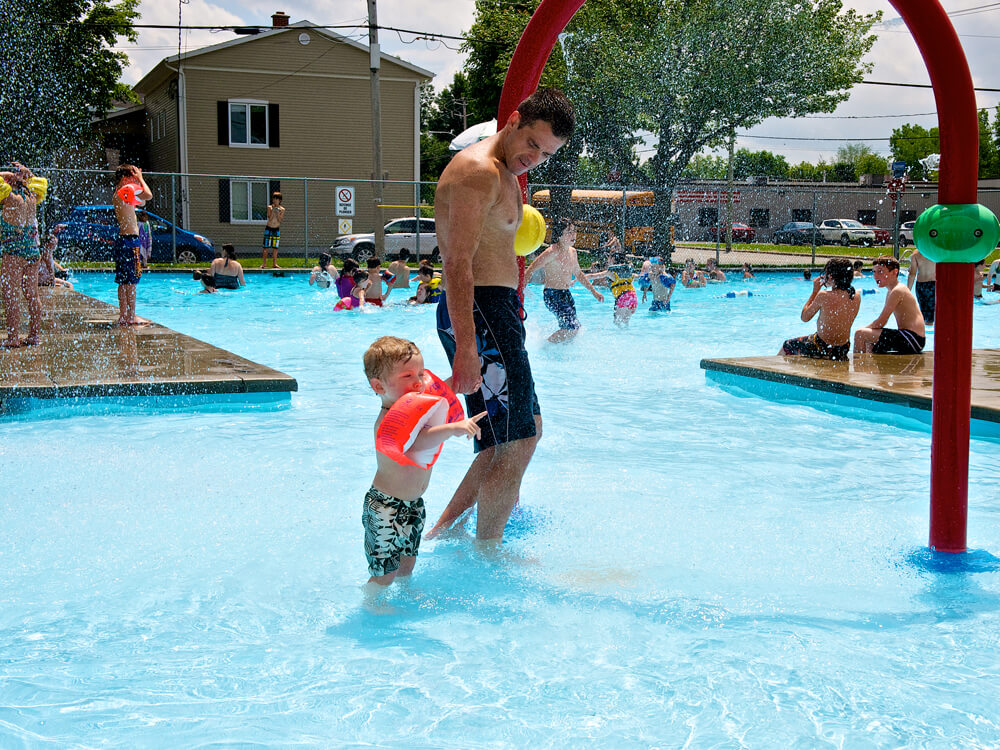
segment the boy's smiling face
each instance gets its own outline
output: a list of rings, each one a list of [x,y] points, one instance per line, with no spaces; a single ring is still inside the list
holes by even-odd
[[[414,392],[421,393],[425,391],[425,374],[423,356],[417,353],[404,362],[397,363],[384,377],[371,379],[370,384],[374,391],[382,397],[384,403],[393,403],[406,394]]]

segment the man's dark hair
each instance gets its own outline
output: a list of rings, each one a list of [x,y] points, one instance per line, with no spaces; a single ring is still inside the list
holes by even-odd
[[[832,258],[826,264],[824,271],[824,275],[833,290],[844,290],[848,292],[851,299],[855,297],[855,290],[853,286],[854,271],[853,266],[850,260],[845,258]]]
[[[409,249],[404,248],[399,251],[398,256],[398,260],[405,262],[409,259],[411,255]]]
[[[522,128],[540,120],[548,123],[551,127],[554,136],[563,140],[569,140],[573,133],[575,125],[575,117],[572,104],[562,92],[553,88],[539,88],[516,108],[521,118],[518,128]]]

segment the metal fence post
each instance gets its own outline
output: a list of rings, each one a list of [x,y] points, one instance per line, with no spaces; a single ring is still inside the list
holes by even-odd
[[[421,247],[421,240],[422,228],[421,226],[422,212],[420,208],[420,181],[414,182],[414,209],[416,224],[416,231],[415,244],[418,268],[420,263]]]
[[[309,204],[308,193],[308,178],[303,178],[304,208],[304,256],[303,261],[304,267],[308,267],[309,249],[309,219],[308,208]]]
[[[173,262],[177,263],[177,251],[176,232],[177,214],[176,191],[176,174],[171,173],[171,237]]]
[[[814,189],[813,194],[813,199],[812,222],[814,228],[811,233],[812,235],[812,256],[811,265],[815,266],[816,262],[816,235],[817,231],[815,227],[817,226],[816,220],[817,216],[817,193]]]

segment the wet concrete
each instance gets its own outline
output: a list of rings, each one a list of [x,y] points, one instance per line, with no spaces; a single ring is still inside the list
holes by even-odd
[[[934,352],[925,352],[918,355],[856,355],[844,363],[800,357],[775,356],[701,360],[702,369],[818,390],[926,410],[931,410]],[[1000,423],[1000,350],[974,350],[972,354],[971,418]]]
[[[289,375],[154,323],[136,327],[122,328],[116,325],[118,308],[85,295],[62,288],[41,288],[44,321],[39,345],[0,351],[0,399],[29,397],[50,399],[57,398],[115,396],[135,397],[173,395],[254,393],[289,393],[297,390],[297,381]],[[27,311],[22,307],[22,337],[26,335]]]

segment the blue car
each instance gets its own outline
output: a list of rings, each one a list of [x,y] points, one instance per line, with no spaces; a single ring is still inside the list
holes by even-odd
[[[119,231],[112,205],[85,205],[74,207],[68,217],[54,226],[51,231],[58,237],[58,254],[61,259],[97,261],[111,260],[112,244]],[[176,227],[177,261],[190,263],[199,262],[211,262],[216,256],[212,241],[204,236]],[[174,262],[172,239],[174,227],[171,222],[147,211],[152,231],[152,241],[151,262]]]

